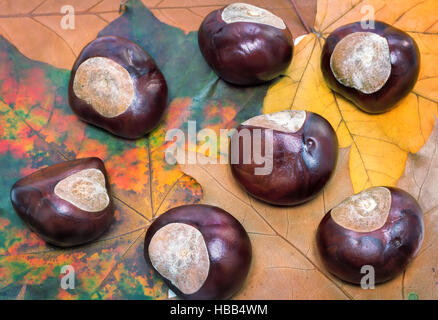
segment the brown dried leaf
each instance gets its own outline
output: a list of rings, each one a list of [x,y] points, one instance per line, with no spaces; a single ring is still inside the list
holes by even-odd
[[[17,47],[23,54],[32,59],[48,63],[59,68],[70,69],[76,57],[85,45],[96,37],[99,31],[104,28],[107,24],[119,16],[118,11],[120,0],[82,0],[73,2],[68,0],[6,0],[0,3],[0,34]],[[63,29],[60,22],[65,14],[61,13],[61,8],[65,5],[73,6],[75,13],[75,30]]]
[[[436,125],[429,139],[420,151],[415,154],[410,154],[407,161],[405,173],[400,180],[398,186],[411,193],[419,202],[423,210],[425,226],[425,239],[421,250],[409,269],[405,273],[403,280],[403,289],[405,298],[410,292],[416,293],[420,299],[438,299],[438,224],[438,195],[436,185],[438,178],[438,127]]]
[[[326,272],[323,267],[316,250],[315,239],[315,232],[320,221],[326,212],[345,198],[353,193],[348,167],[349,149],[341,149],[335,175],[321,194],[314,200],[304,205],[296,207],[277,207],[268,205],[252,198],[238,186],[232,176],[228,165],[211,164],[201,165],[199,161],[197,165],[180,164],[182,171],[196,179],[203,189],[203,203],[219,206],[234,215],[243,225],[249,234],[253,247],[253,260],[249,276],[243,289],[237,294],[236,299],[402,299],[402,274],[392,281],[378,286],[373,290],[365,290],[360,287],[344,283]]]

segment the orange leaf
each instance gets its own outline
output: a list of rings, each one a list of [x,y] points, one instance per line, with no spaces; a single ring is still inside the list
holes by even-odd
[[[32,59],[48,63],[59,68],[70,69],[76,57],[85,45],[96,37],[99,31],[110,22],[119,16],[118,11],[120,0],[104,1],[98,0],[86,1],[32,0],[24,1],[5,1],[1,2],[0,19],[0,34],[16,46],[23,54]],[[74,8],[74,29],[64,28],[61,23],[67,12],[61,11],[64,5]]]

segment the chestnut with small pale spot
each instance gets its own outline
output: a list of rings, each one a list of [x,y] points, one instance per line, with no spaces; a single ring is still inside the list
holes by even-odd
[[[221,9],[213,11],[203,20],[198,33],[198,41],[200,49],[207,63],[223,80],[236,85],[256,85],[270,81],[282,74],[289,67],[293,53],[293,39],[289,30],[281,18],[266,10],[252,5],[241,3],[233,3]]]
[[[163,279],[168,286],[179,296],[185,299],[227,299],[233,296],[242,286],[249,271],[252,254],[251,244],[248,236],[242,225],[231,214],[220,208],[208,205],[195,204],[182,206],[171,209],[160,216],[151,224],[145,236],[144,251],[145,260]]]
[[[321,62],[321,69],[326,82],[330,88],[352,102],[363,111],[373,114],[387,112],[396,106],[398,102],[410,93],[418,78],[420,66],[420,55],[418,47],[414,39],[403,31],[381,21],[374,21],[374,28],[366,26],[362,27],[362,22],[356,22],[338,28],[329,35],[322,49]]]
[[[114,209],[107,174],[103,162],[97,158],[84,158],[60,163],[39,170],[21,179],[14,184],[11,190],[11,200],[13,207],[20,218],[25,222],[28,227],[48,243],[58,246],[65,247],[80,245],[96,239],[106,231],[114,219]]]
[[[348,198],[327,213],[319,224],[316,235],[317,247],[323,264],[328,271],[344,281],[355,284],[360,284],[365,274],[361,272],[363,266],[371,266],[374,270],[374,283],[381,283],[396,277],[414,258],[420,250],[424,236],[424,226],[422,210],[416,200],[408,193],[398,188],[390,187],[372,187],[358,194]]]
[[[291,206],[301,204],[314,198],[325,186],[333,174],[336,166],[338,155],[338,141],[335,131],[327,120],[317,114],[300,110],[288,110],[254,117],[242,123],[236,130],[231,139],[229,155],[232,175],[236,180],[249,194],[258,199],[274,205]],[[263,163],[259,160],[261,154],[264,158]]]
[[[129,139],[137,139],[152,131],[159,123],[167,109],[168,91],[167,84],[163,75],[151,57],[138,45],[130,40],[114,36],[104,36],[96,39],[89,43],[82,51],[75,62],[72,70],[69,85],[69,103],[73,111],[81,120],[102,128],[118,136]]]

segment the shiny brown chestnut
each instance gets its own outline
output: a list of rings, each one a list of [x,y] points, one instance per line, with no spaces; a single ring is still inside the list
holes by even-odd
[[[239,85],[254,85],[270,81],[278,76],[287,69],[291,61],[293,53],[293,40],[290,32],[282,19],[267,10],[251,5],[243,3],[233,3],[221,9],[212,12],[203,20],[198,33],[198,41],[200,49],[205,59],[212,69],[223,79],[228,82]]]
[[[336,134],[327,120],[317,114],[300,110],[288,110],[254,117],[242,123],[236,130],[231,139],[230,150],[230,161],[232,174],[239,184],[250,194],[258,199],[274,205],[296,205],[311,200],[320,192],[329,180],[335,170],[338,154],[338,143]]]
[[[153,130],[159,123],[165,112],[167,106],[168,90],[165,78],[151,57],[137,44],[129,40],[114,36],[106,36],[95,39],[84,48],[75,62],[72,70],[69,85],[69,103],[72,109],[81,120],[102,128],[118,136],[130,139],[136,139]]]
[[[11,202],[17,214],[26,224],[33,231],[46,241],[54,245],[64,247],[79,245],[89,242],[99,237],[112,223],[114,216],[113,201],[110,194],[110,186],[103,162],[97,158],[84,158],[56,164],[37,171],[21,179],[14,184],[11,190]]]
[[[418,78],[420,65],[420,55],[418,47],[413,38],[403,31],[380,21],[375,21],[375,28],[363,28],[360,21],[340,27],[331,33],[324,44],[321,57],[321,67],[323,75],[329,87],[333,90],[352,102],[363,111],[374,114],[389,111],[412,90]]]
[[[316,237],[317,241],[317,247],[323,263],[329,272],[345,281],[359,285],[364,274],[360,271],[365,265],[374,267],[375,283],[380,283],[392,279],[403,270],[416,255],[421,247],[424,235],[424,227],[422,210],[416,200],[409,194],[401,189],[390,187],[372,187],[348,198],[327,213],[322,220],[318,228]]]
[[[147,263],[155,269],[169,287],[178,295],[186,299],[228,299],[241,288],[248,273],[251,261],[252,252],[249,238],[244,228],[232,215],[220,208],[208,205],[186,205],[171,209],[156,219],[149,228],[146,234],[144,246],[144,253]]]

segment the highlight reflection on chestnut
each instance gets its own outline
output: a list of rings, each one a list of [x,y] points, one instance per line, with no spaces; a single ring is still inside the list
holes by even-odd
[[[85,158],[59,163],[39,170],[17,181],[11,189],[11,202],[17,214],[31,229],[46,241],[52,244],[63,247],[79,245],[96,239],[109,227],[114,217],[113,202],[110,193],[110,187],[103,162],[97,158]]]
[[[95,39],[84,48],[77,59],[72,70],[69,85],[69,102],[72,109],[77,115],[82,120],[102,128],[116,135],[130,139],[139,138],[152,130],[158,125],[166,110],[168,90],[164,77],[152,58],[139,46],[130,40],[114,36],[106,36]]]
[[[293,40],[290,32],[281,18],[266,10],[252,5],[241,3],[233,3],[221,9],[212,12],[203,20],[198,33],[198,41],[200,49],[205,59],[212,69],[223,79],[228,82],[239,85],[253,85],[262,83],[272,80],[285,71],[291,62],[293,51]]]
[[[229,298],[240,289],[249,271],[252,253],[250,240],[242,225],[232,216],[227,212],[217,207],[206,205],[186,205],[171,209],[156,219],[149,228],[146,234],[144,248],[145,259],[160,275],[169,287],[178,295],[186,299],[225,299]]]
[[[380,21],[375,21],[375,27],[363,29],[360,21],[340,27],[331,33],[324,44],[321,57],[321,67],[323,75],[329,87],[333,90],[352,102],[365,112],[372,113],[382,113],[391,109],[412,90],[418,78],[420,65],[420,56],[418,47],[413,38],[403,31]]]
[[[424,227],[422,210],[415,199],[409,194],[401,189],[389,187],[372,187],[348,198],[327,213],[322,220],[317,231],[317,246],[322,260],[327,270],[341,279],[351,283],[360,284],[364,275],[361,271],[362,266],[373,266],[375,274],[375,283],[384,282],[393,278],[406,268],[421,248],[424,235]]]
[[[338,154],[338,143],[336,134],[328,121],[315,113],[298,110],[294,110],[256,116],[242,123],[236,130],[231,139],[230,152],[231,171],[238,183],[251,195],[263,201],[276,205],[296,205],[308,201],[313,198],[323,189],[335,170]]]

